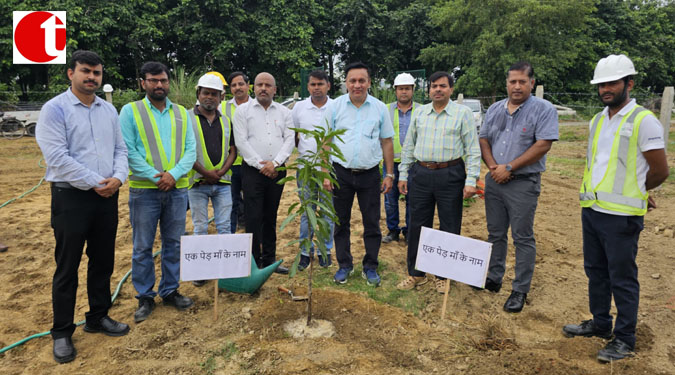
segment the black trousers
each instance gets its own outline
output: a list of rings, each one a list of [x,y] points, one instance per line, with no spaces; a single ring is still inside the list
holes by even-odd
[[[107,315],[111,304],[110,280],[114,265],[114,254],[118,220],[118,193],[109,198],[103,198],[93,191],[52,187],[51,222],[56,242],[55,252],[56,268],[53,279],[52,290],[52,298],[54,318],[51,334],[54,339],[72,336],[75,329],[74,314],[78,284],[78,270],[85,243],[88,260],[87,277],[87,291],[89,303],[89,311],[85,313],[86,320],[94,322]]]
[[[635,344],[635,332],[637,321],[639,301],[639,293],[638,270],[636,262],[639,235],[643,228],[644,216],[620,216],[598,212],[590,208],[582,208],[582,219],[584,267],[588,280],[589,306],[595,324],[602,329],[610,329],[612,325],[612,317],[610,313],[612,296],[616,304],[617,314],[614,331],[614,336],[634,348]]]
[[[422,226],[432,228],[435,209],[437,204],[440,224],[440,230],[459,235],[461,230],[463,203],[463,189],[465,185],[466,175],[464,163],[460,162],[459,164],[445,168],[433,170],[428,169],[417,164],[413,164],[409,170],[408,183],[408,193],[410,216],[410,226],[408,230],[408,242],[407,263],[409,276],[424,276],[425,273],[415,269],[417,254]]]
[[[252,255],[258,267],[265,267],[275,262],[276,258],[276,235],[277,213],[284,186],[276,183],[287,175],[285,171],[279,172],[277,178],[271,179],[261,174],[259,170],[242,162],[242,188],[244,195],[244,203],[246,215],[246,232],[253,234]]]
[[[335,226],[334,238],[336,258],[340,268],[353,268],[353,259],[350,249],[350,223],[353,200],[356,193],[361,213],[364,231],[363,238],[365,249],[365,255],[362,262],[364,269],[378,269],[378,255],[382,237],[379,224],[380,218],[380,201],[381,178],[377,166],[369,170],[356,173],[333,162],[339,187],[335,188],[333,196],[334,205],[339,222]]]

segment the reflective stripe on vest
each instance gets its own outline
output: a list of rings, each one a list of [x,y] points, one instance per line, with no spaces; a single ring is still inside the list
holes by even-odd
[[[206,170],[218,170],[222,167],[226,159],[226,155],[229,154],[230,124],[229,118],[225,117],[228,122],[228,127],[225,126],[223,120],[223,116],[219,116],[219,119],[222,131],[221,157],[218,163],[214,166],[208,155],[199,116],[195,115],[193,108],[188,113],[192,121],[193,131],[195,135],[197,160]],[[202,175],[193,168],[188,175],[190,188],[197,181],[201,180]],[[230,183],[232,173],[230,169],[226,174],[221,177],[220,182],[226,183]]]
[[[235,113],[236,108],[234,104],[235,103],[224,102],[222,103],[221,104],[221,113],[225,113],[230,122],[231,133],[232,131],[233,133],[233,117]],[[237,157],[234,162],[233,165],[241,165],[243,160],[241,156],[242,155],[239,155],[237,150]]]
[[[146,161],[159,172],[171,170],[179,162],[183,155],[185,150],[185,142],[187,127],[184,125],[187,119],[187,111],[181,106],[176,104],[172,104],[172,110],[169,112],[171,120],[171,128],[172,160],[168,159],[159,135],[159,131],[154,117],[151,112],[148,102],[144,99],[139,101],[133,102],[131,107],[133,112],[134,119],[142,142],[146,151]],[[130,169],[129,176],[129,181],[130,187],[139,188],[158,188],[154,182],[144,178],[133,175],[133,173]],[[187,176],[183,176],[176,181],[176,188],[183,188],[188,187],[189,182]]]
[[[598,140],[604,118],[600,113],[593,118],[589,136],[589,145],[587,149],[587,161],[580,193],[580,203],[582,207],[591,207],[595,204],[602,208],[632,215],[641,216],[647,212],[647,194],[642,194],[637,182],[637,154],[639,150],[637,144],[640,124],[643,118],[652,113],[641,106],[637,106],[623,118],[615,135],[606,172],[601,181],[596,188],[592,189],[592,171],[597,149]]]
[[[399,163],[401,162],[401,153],[402,147],[400,138],[399,127],[399,116],[397,108],[397,102],[389,103],[389,113],[392,124],[395,132],[393,141],[394,155],[394,162]],[[416,108],[417,103],[413,102],[411,110],[411,122],[415,106]]]

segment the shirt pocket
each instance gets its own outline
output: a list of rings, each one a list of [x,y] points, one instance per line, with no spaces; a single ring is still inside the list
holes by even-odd
[[[534,122],[527,121],[523,124],[518,125],[514,130],[518,133],[518,143],[527,146],[531,145],[536,142],[535,135],[535,130],[536,126]]]
[[[369,139],[375,139],[378,137],[379,133],[378,121],[374,120],[364,120],[362,123],[362,136]]]

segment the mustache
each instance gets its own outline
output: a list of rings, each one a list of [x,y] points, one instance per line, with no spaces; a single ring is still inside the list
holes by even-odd
[[[86,84],[89,83],[97,84],[98,83],[94,80],[87,80],[83,82]]]

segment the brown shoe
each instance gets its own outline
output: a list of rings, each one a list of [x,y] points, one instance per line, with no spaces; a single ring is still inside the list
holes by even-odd
[[[445,294],[445,289],[446,279],[436,279],[435,282],[435,287],[437,292],[441,294]]]
[[[401,282],[395,287],[400,290],[411,290],[418,286],[426,284],[428,282],[428,278],[425,276],[409,276]]]

